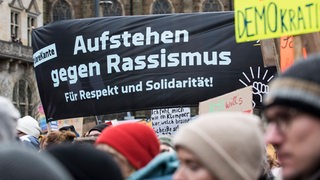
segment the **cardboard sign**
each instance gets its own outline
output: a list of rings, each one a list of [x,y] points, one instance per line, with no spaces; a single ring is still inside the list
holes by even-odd
[[[156,109],[151,111],[151,120],[152,126],[155,131],[157,135],[167,134],[174,135],[179,127],[180,125],[185,124],[189,122],[191,118],[191,113],[190,108],[168,108],[164,109]]]
[[[76,128],[75,129],[80,136],[83,134],[83,117],[79,117],[81,118],[72,118],[68,119],[60,120],[57,121],[58,125],[58,129],[65,126],[72,125]]]
[[[288,0],[235,0],[235,26],[236,42],[244,42],[257,40],[261,39],[276,38],[283,36],[292,35],[305,34],[320,31],[320,4],[319,0],[294,0],[289,2]]]
[[[32,42],[35,71],[42,104],[48,121],[62,119],[140,110],[186,106],[197,106],[199,102],[243,87],[252,83],[253,79],[244,77],[249,73],[261,71],[268,71],[265,78],[269,79],[277,70],[273,67],[264,69],[260,48],[251,43],[236,44],[234,34],[234,16],[233,12],[176,14],[140,16],[124,16],[80,19],[76,19],[56,22],[33,30]]]
[[[227,111],[240,111],[245,112],[252,113],[252,86],[248,86],[248,87],[240,89],[224,95],[204,101],[199,103],[199,114],[202,114],[210,112]]]
[[[281,72],[283,72],[292,65],[293,65],[294,61],[294,43],[293,36],[285,36],[280,38],[280,64]]]

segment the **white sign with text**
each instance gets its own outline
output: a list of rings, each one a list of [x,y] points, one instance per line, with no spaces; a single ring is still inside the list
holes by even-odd
[[[155,109],[151,111],[151,118],[152,126],[155,131],[158,135],[166,134],[173,135],[175,134],[180,125],[185,124],[189,122],[191,118],[191,112],[189,107],[187,108],[171,108],[159,109]]]

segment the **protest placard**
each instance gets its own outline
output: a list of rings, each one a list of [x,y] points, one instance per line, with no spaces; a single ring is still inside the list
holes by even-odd
[[[189,122],[191,117],[191,113],[190,108],[171,108],[159,109],[155,109],[151,111],[151,120],[152,126],[155,131],[157,135],[161,135],[165,134],[174,135],[179,127],[180,125],[185,124]]]
[[[245,112],[252,113],[253,108],[252,107],[252,86],[248,86],[248,87],[243,88],[223,95],[218,97],[209,99],[210,100],[203,101],[199,103],[199,114],[203,114],[211,112],[226,111],[240,111]]]
[[[80,117],[76,118],[72,118],[61,120],[56,121],[58,122],[58,128],[60,128],[66,126],[73,125],[75,129],[79,135],[82,135],[83,131],[83,117]]]
[[[286,36],[311,33],[320,31],[320,2],[317,0],[294,0],[289,2],[286,0],[234,0],[235,14],[235,26],[236,42],[244,42],[272,38],[278,38],[282,36]]]

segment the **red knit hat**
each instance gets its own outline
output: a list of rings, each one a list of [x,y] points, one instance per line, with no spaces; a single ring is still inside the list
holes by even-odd
[[[94,144],[106,144],[110,146],[116,150],[125,157],[129,161],[131,165],[137,169],[141,168],[148,164],[155,156],[159,154],[160,150],[160,144],[158,139],[153,129],[150,127],[142,123],[126,123],[115,126],[111,126],[104,129]]]

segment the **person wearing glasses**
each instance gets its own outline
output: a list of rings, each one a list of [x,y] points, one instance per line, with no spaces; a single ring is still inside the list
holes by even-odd
[[[271,144],[275,147],[278,160],[281,167],[281,178],[285,180],[306,180],[320,179],[320,91],[320,54],[316,55],[310,55],[306,60],[302,60],[290,67],[288,70],[281,74],[270,83],[270,92],[264,99],[264,104],[265,108],[263,113],[268,125],[265,134],[265,142]]]

